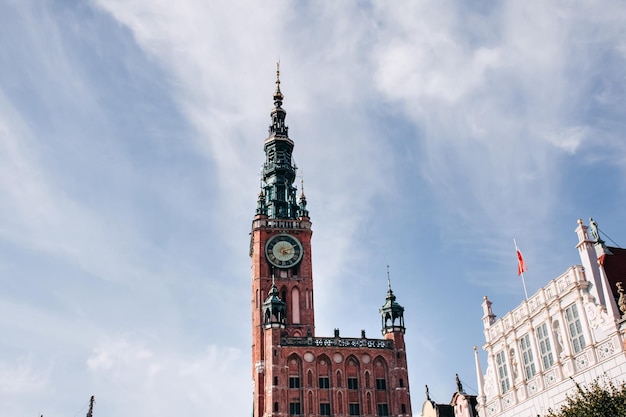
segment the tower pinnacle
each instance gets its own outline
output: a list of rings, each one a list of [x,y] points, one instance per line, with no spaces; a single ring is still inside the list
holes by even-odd
[[[280,89],[280,62],[277,62],[276,67],[277,65],[276,74],[276,89],[274,95],[274,101],[275,107],[279,108],[280,107],[282,106],[282,101],[284,97]]]
[[[294,183],[296,176],[296,167],[292,161],[292,155],[294,143],[288,136],[288,128],[285,123],[286,112],[282,107],[284,97],[280,88],[280,75],[279,64],[277,64],[276,77],[276,89],[273,96],[274,102],[274,107],[271,112],[271,124],[269,128],[269,136],[265,141],[264,146],[266,157],[262,172],[263,194],[259,199],[257,206],[257,214],[266,215],[271,218],[284,219],[296,219],[301,216],[308,217],[308,212],[306,208],[306,198],[303,204],[298,204]]]

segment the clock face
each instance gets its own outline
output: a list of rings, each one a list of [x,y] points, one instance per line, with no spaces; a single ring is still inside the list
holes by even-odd
[[[271,238],[267,243],[265,250],[268,261],[273,265],[279,268],[288,268],[294,266],[301,260],[303,253],[303,249],[301,243],[293,236],[286,234],[281,234]]]

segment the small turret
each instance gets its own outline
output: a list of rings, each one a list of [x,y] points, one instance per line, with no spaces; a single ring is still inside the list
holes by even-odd
[[[259,215],[267,215],[267,208],[265,200],[265,194],[262,188],[258,195],[257,204],[256,214]]]
[[[267,298],[263,303],[264,327],[267,328],[285,328],[286,322],[286,303],[280,299],[278,290],[274,282],[273,283]]]
[[[298,202],[299,207],[298,214],[299,217],[309,217],[309,213],[306,207],[307,205],[307,201],[304,192],[304,182],[302,178],[301,183],[301,193],[299,197]]]
[[[394,332],[398,332],[405,333],[404,320],[404,308],[396,301],[396,297],[391,288],[389,274],[389,267],[387,271],[388,277],[388,287],[385,304],[379,310],[382,320],[382,333],[383,335]]]
[[[487,296],[484,296],[484,300],[482,304],[484,314],[482,320],[483,320],[484,328],[486,329],[490,327],[495,321],[496,317],[492,310],[492,303],[488,298]]]

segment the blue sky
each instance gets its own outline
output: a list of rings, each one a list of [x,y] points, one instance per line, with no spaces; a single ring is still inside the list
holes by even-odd
[[[379,306],[384,302],[387,264],[398,300],[406,308],[407,342],[413,409],[419,415],[426,383],[434,400],[447,402],[455,388],[454,374],[458,372],[468,392],[476,388],[472,346],[483,344],[481,299],[488,294],[500,316],[524,299],[512,240],[516,238],[529,268],[525,278],[530,294],[577,262],[576,219],[594,217],[604,232],[623,246],[626,236],[624,219],[626,154],[626,10],[621,1],[485,2],[442,1],[251,2],[167,1],[156,0],[32,1],[4,0],[0,6],[0,333],[0,416],[74,416],[95,394],[97,416],[248,415],[251,406],[249,225],[254,212],[274,82],[275,61],[280,61],[287,119],[314,226],[313,257],[317,335],[330,335],[337,326],[343,336],[380,336]]]

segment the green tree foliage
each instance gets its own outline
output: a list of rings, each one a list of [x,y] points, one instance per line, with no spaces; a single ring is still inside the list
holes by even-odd
[[[589,386],[583,387],[576,383],[577,391],[575,395],[568,395],[565,404],[556,412],[550,409],[547,416],[550,417],[626,417],[626,384],[622,382],[618,385],[612,381],[607,377],[595,379]]]

